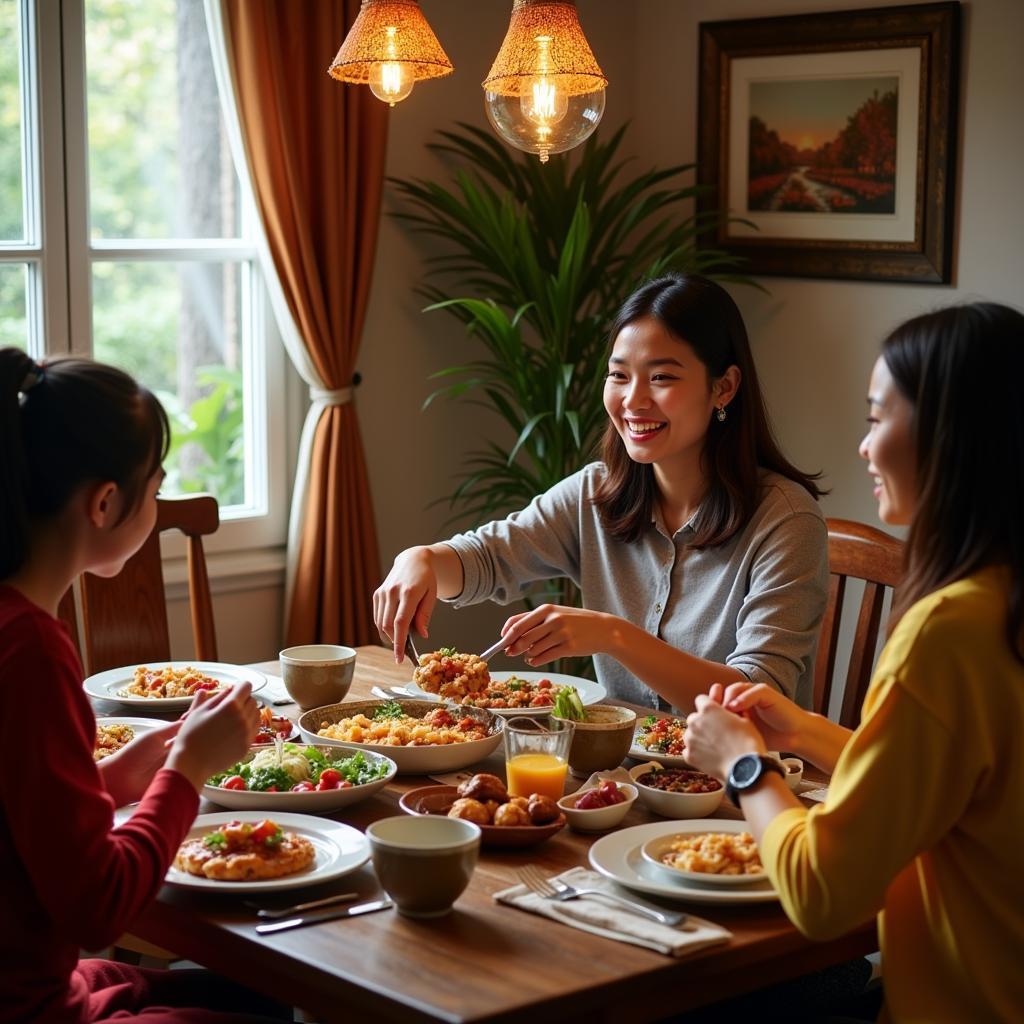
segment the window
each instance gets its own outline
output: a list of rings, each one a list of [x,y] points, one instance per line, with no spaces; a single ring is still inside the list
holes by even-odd
[[[229,151],[201,0],[0,0],[0,344],[21,345],[36,355],[76,352],[125,368],[159,395],[169,414],[174,432],[164,493],[212,492],[220,502],[222,525],[210,549],[281,545],[286,528],[284,388],[267,386],[284,375],[284,356],[269,310],[257,260],[254,207],[237,174]]]

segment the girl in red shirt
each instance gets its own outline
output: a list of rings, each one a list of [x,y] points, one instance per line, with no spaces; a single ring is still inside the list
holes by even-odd
[[[140,1019],[150,1024],[260,1020],[277,1009],[249,992],[204,971],[153,971],[97,959],[78,960],[79,949],[111,945],[154,897],[197,812],[199,791],[206,777],[244,755],[259,718],[248,684],[217,694],[200,693],[185,718],[149,732],[97,764],[92,757],[97,722],[82,688],[82,670],[68,633],[55,616],[59,601],[79,573],[114,576],[152,531],[169,435],[167,416],[155,397],[118,369],[79,359],[61,359],[40,366],[18,349],[0,349],[0,695],[0,1021],[77,1024]],[[114,807],[140,800],[128,823],[113,828]]]

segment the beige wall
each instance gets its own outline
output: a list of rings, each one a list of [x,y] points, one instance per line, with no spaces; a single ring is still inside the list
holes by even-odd
[[[957,233],[954,286],[944,287],[765,278],[768,295],[741,286],[732,289],[745,315],[774,420],[784,446],[801,466],[824,470],[833,492],[824,500],[827,514],[874,522],[874,502],[856,448],[862,430],[867,377],[883,332],[904,318],[947,303],[981,297],[1021,305],[1023,212],[1018,169],[1024,165],[1024,134],[1018,101],[1024,93],[1024,66],[1017,51],[1024,34],[1024,4],[1018,0],[985,0],[964,5],[960,160],[958,170]],[[464,453],[490,425],[486,415],[442,403],[421,414],[420,405],[432,388],[427,374],[475,353],[454,320],[441,313],[422,315],[416,292],[431,245],[385,214],[360,365],[364,380],[357,397],[385,568],[402,547],[442,537],[446,509],[427,505],[450,489]],[[581,21],[610,80],[606,126],[634,120],[626,144],[645,166],[694,161],[696,153],[697,24],[701,21],[878,5],[847,0],[642,0],[580,0]],[[504,33],[510,4],[495,0],[424,0],[423,7],[457,68],[453,77],[423,84],[391,114],[388,174],[445,179],[442,163],[424,147],[440,129],[460,120],[486,127],[480,84]],[[271,587],[244,602],[239,594],[218,602],[217,613],[225,657],[234,649],[232,638],[259,632],[266,647],[280,597]],[[432,638],[476,650],[488,644],[507,612],[485,606],[456,613],[447,608],[437,615]],[[391,191],[385,209],[396,207]]]

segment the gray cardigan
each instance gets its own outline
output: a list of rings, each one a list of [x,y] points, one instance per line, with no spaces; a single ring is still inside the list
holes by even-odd
[[[700,550],[691,548],[692,519],[671,537],[657,518],[636,542],[615,541],[603,527],[591,500],[606,471],[602,463],[592,463],[536,498],[526,509],[446,541],[459,554],[464,570],[464,588],[454,602],[457,607],[489,600],[504,604],[520,598],[535,581],[565,576],[580,588],[584,607],[620,616],[681,650],[737,669],[754,682],[768,682],[805,707],[810,706],[815,651],[828,591],[827,530],[819,506],[803,487],[775,473],[763,472],[763,498],[747,525],[724,546]],[[611,696],[654,707],[668,707],[659,695],[608,655],[595,655],[596,674]]]

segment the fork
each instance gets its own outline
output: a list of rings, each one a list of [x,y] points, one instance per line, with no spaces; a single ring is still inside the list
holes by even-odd
[[[628,899],[603,889],[579,887],[574,887],[554,877],[544,878],[537,867],[533,865],[527,865],[517,871],[519,879],[530,890],[543,898],[558,901],[563,901],[586,895],[600,896],[626,906],[634,912],[667,926],[673,927],[686,922],[687,914],[680,912],[659,910],[646,904]]]

